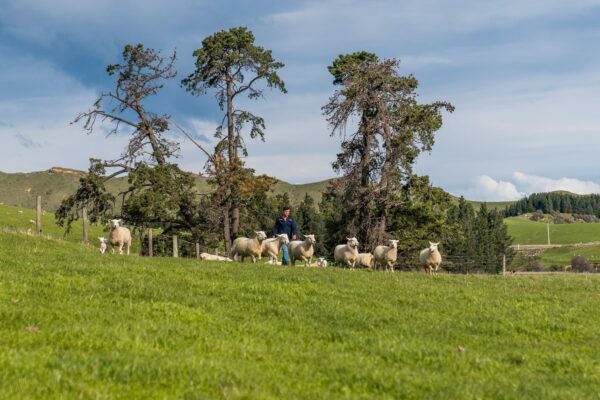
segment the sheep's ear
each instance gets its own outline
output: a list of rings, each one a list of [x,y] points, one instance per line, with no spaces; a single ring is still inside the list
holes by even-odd
[[[434,243],[429,241],[429,245],[432,246],[434,245]]]
[[[436,242],[438,243],[433,243],[433,245],[437,247],[440,243],[441,242]]]

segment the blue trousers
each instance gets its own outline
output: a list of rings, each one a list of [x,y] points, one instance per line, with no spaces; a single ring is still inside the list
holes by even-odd
[[[288,263],[288,265],[290,260],[289,257],[288,245],[284,244],[281,246],[282,254],[282,264],[284,263]]]

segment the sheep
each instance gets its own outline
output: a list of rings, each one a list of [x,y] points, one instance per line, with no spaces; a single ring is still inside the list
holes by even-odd
[[[437,243],[429,242],[429,247],[421,251],[419,257],[420,261],[425,267],[427,273],[432,274],[437,273],[438,268],[442,261],[441,255],[438,249],[439,242]]]
[[[368,268],[373,268],[374,266],[374,256],[370,253],[359,253],[356,260],[356,266]]]
[[[374,267],[384,266],[387,272],[389,267],[393,273],[394,269],[394,266],[397,260],[397,246],[398,240],[388,239],[389,246],[380,245],[375,248],[373,252],[374,258]]]
[[[115,247],[118,246],[119,254],[122,255],[123,253],[123,246],[126,245],[127,249],[127,255],[130,255],[130,250],[132,239],[131,233],[129,229],[121,226],[120,225],[122,221],[121,219],[111,219],[110,222],[111,228],[108,240],[111,246],[111,251],[114,255],[115,251]]]
[[[279,253],[280,249],[283,244],[289,244],[289,239],[287,234],[277,234],[275,238],[265,239],[261,244],[261,256],[268,256],[271,264],[276,263]]]
[[[261,255],[261,244],[267,237],[264,231],[255,231],[255,238],[250,239],[250,238],[241,237],[235,239],[232,245],[230,252],[231,258],[235,261],[237,261],[240,256],[243,263],[245,257],[249,256],[252,258],[252,262],[255,263],[257,258],[260,259]]]
[[[295,260],[300,260],[304,261],[304,266],[310,266],[314,252],[314,245],[316,244],[316,240],[315,235],[311,234],[309,235],[305,235],[305,241],[290,241],[289,246],[290,261],[291,265],[295,265]]]
[[[326,259],[323,257],[319,257],[315,262],[312,262],[307,266],[312,267],[327,267],[328,264]]]
[[[352,268],[354,268],[358,254],[358,249],[359,241],[354,237],[350,238],[347,238],[347,244],[343,245],[337,245],[334,251],[334,258],[335,262],[341,265],[346,265]]]
[[[200,258],[201,260],[210,261],[226,261],[230,262],[232,261],[230,258],[217,255],[215,255],[208,253],[202,253],[200,254]]]
[[[99,250],[101,254],[105,254],[105,253],[107,249],[108,239],[107,239],[103,237],[99,237],[100,245],[100,246]]]

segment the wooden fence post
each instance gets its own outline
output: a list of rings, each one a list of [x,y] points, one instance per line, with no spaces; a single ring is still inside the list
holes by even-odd
[[[196,257],[199,261],[200,259],[200,243],[198,242],[195,243],[196,253]]]
[[[177,235],[173,235],[173,256],[174,258],[178,258],[178,239]]]
[[[153,257],[153,235],[152,228],[149,228],[148,231],[148,255],[149,257]]]
[[[503,254],[503,261],[502,270],[503,275],[506,275],[506,256],[507,255]]]
[[[38,235],[41,235],[42,231],[42,197],[38,195],[37,197],[36,206],[36,231]]]
[[[88,214],[87,209],[85,206],[82,211],[82,218],[83,228],[82,232],[83,238],[82,236],[82,241],[85,245],[89,243],[88,236]]]

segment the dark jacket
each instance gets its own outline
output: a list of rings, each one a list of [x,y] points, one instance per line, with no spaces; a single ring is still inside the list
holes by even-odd
[[[296,223],[293,217],[291,216],[288,217],[286,221],[283,216],[279,216],[276,220],[273,230],[273,235],[281,234],[286,233],[290,241],[292,239],[292,235],[298,236],[298,231]]]

